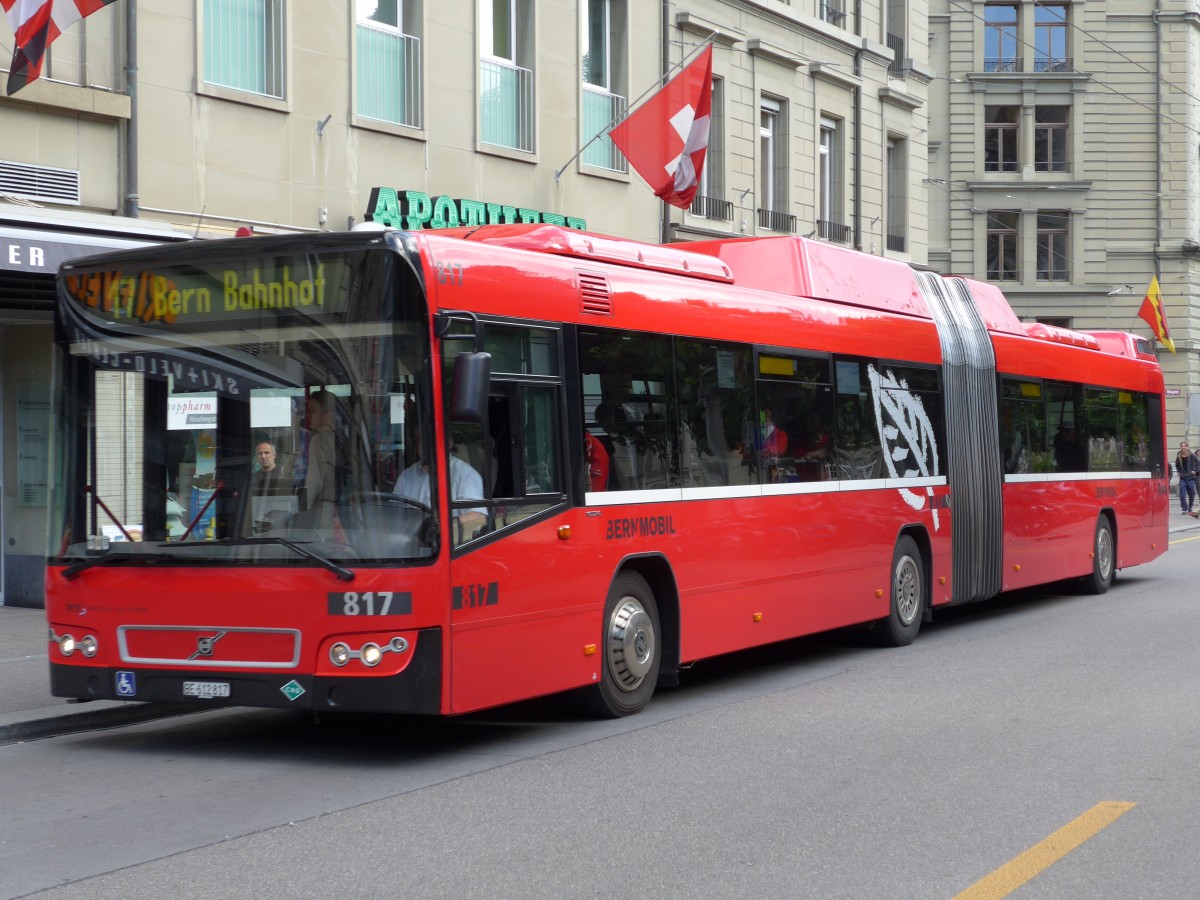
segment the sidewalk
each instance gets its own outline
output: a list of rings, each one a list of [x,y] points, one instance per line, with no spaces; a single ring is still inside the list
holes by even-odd
[[[48,629],[44,610],[4,606],[0,606],[0,745],[68,733],[127,724],[179,713],[189,708],[168,704],[151,704],[123,701],[97,701],[78,703],[55,697],[50,694],[48,664]]]
[[[0,606],[0,745],[79,731],[122,725],[185,712],[210,710],[211,706],[152,704],[124,701],[96,701],[77,703],[50,695],[48,667],[48,630],[44,610]],[[1169,530],[1172,535],[1182,531],[1200,530],[1200,521],[1180,514],[1173,498]]]

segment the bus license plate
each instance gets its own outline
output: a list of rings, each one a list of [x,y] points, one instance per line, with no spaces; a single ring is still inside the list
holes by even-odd
[[[231,695],[230,684],[226,682],[192,681],[184,681],[183,686],[183,696],[188,697],[193,697],[205,699],[229,698]]]

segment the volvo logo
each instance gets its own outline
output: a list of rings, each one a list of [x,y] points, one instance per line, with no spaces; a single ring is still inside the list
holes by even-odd
[[[189,658],[189,660],[195,660],[200,657],[211,657],[214,652],[214,647],[218,640],[225,636],[226,632],[220,632],[210,637],[202,637],[198,639],[196,651]]]

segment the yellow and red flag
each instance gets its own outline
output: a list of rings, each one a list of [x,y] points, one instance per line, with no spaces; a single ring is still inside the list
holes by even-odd
[[[1154,336],[1174,354],[1175,348],[1168,325],[1157,276],[1153,276],[1138,315],[1149,324]]]

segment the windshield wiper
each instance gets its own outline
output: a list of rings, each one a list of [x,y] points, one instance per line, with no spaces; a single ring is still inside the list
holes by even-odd
[[[109,550],[102,555],[89,559],[71,566],[63,571],[63,575],[67,580],[72,580],[85,570],[98,566],[104,566],[117,561],[126,561],[136,558],[144,557],[145,553],[120,553]]]
[[[354,572],[311,550],[294,541],[280,537],[264,537],[226,538],[214,541],[190,542],[173,542],[157,544],[160,547],[175,550],[186,548],[221,546],[238,546],[274,544],[286,547],[299,554],[316,562],[335,574],[340,581],[351,581],[356,577]],[[72,568],[86,567],[100,562],[96,560],[81,564]],[[71,569],[64,573],[69,577]]]

